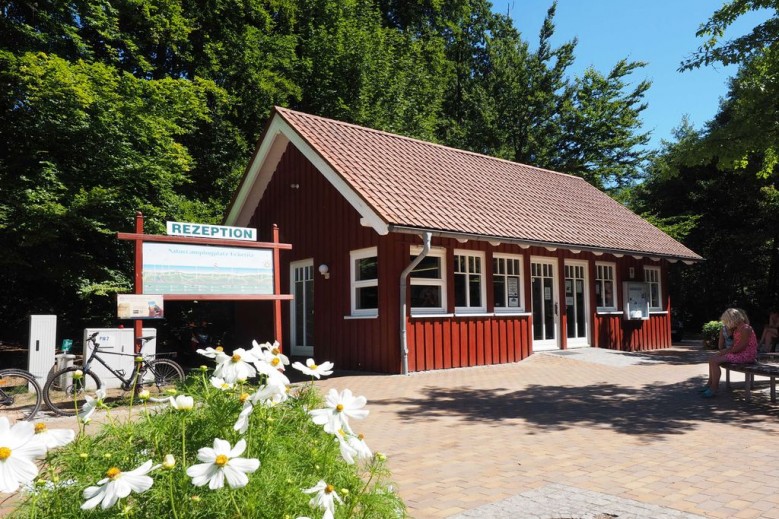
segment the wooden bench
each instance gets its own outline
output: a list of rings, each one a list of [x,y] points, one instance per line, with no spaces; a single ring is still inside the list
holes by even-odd
[[[754,376],[761,376],[770,378],[770,399],[772,403],[776,403],[776,378],[779,377],[779,364],[774,364],[758,361],[750,364],[734,363],[722,363],[721,366],[726,372],[726,385],[730,390],[730,371],[740,372],[745,374],[745,397],[746,401],[751,401],[751,391],[754,385]],[[770,354],[762,354],[761,359],[765,356]]]

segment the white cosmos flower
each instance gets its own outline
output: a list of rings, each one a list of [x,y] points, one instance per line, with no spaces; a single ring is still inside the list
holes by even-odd
[[[194,406],[194,398],[190,396],[182,395],[177,395],[175,398],[171,396],[169,399],[170,404],[174,409],[182,411],[191,411]]]
[[[149,489],[153,483],[153,479],[146,474],[156,468],[151,465],[153,461],[149,460],[138,468],[127,472],[123,472],[114,466],[106,472],[106,477],[97,482],[97,486],[90,486],[83,491],[83,498],[87,500],[80,507],[85,510],[92,509],[100,503],[103,509],[110,508],[120,499],[128,496],[131,492],[142,493]]]
[[[215,358],[217,365],[214,372],[214,376],[222,378],[226,383],[234,383],[240,381],[244,381],[256,374],[256,368],[250,364],[259,360],[253,354],[241,348],[234,350],[231,357],[223,353],[217,354]]]
[[[203,486],[207,484],[211,490],[223,488],[225,478],[230,488],[239,488],[248,485],[248,479],[246,474],[256,471],[260,465],[260,460],[237,457],[246,450],[246,443],[244,439],[239,440],[232,450],[228,441],[216,438],[212,448],[206,447],[199,449],[197,457],[202,463],[189,467],[186,472],[192,479],[192,484],[196,486]]]
[[[222,353],[223,349],[220,345],[216,348],[210,347],[203,349],[197,349],[196,352],[206,357],[213,359],[220,353]]]
[[[362,434],[356,435],[350,435],[347,440],[348,444],[356,450],[358,459],[368,459],[372,458],[373,454],[371,450],[367,445]]]
[[[315,486],[302,491],[308,494],[316,493],[309,502],[310,506],[325,510],[323,518],[328,517],[334,517],[335,501],[342,505],[342,501],[336,492],[333,486],[327,484],[321,479]]]
[[[322,376],[328,376],[332,374],[334,365],[332,362],[327,361],[318,366],[313,359],[308,358],[305,366],[298,362],[293,363],[292,367],[307,375],[314,377],[318,379]]]
[[[75,437],[75,431],[68,429],[48,429],[45,423],[41,422],[37,422],[34,427],[36,437],[43,442],[48,450],[63,446],[73,441]]]
[[[46,445],[35,434],[35,427],[32,423],[20,421],[11,426],[7,417],[0,417],[0,492],[14,493],[21,485],[30,483],[38,474],[38,468],[33,460],[46,456]]]
[[[226,382],[225,380],[219,377],[211,377],[210,381],[213,386],[218,389],[224,390],[228,390],[233,388],[235,384]]]
[[[249,422],[249,418],[253,411],[254,407],[251,402],[247,400],[244,404],[242,409],[236,422],[233,428],[241,434],[245,434],[248,429]]]
[[[106,391],[102,388],[96,390],[96,394],[95,398],[88,395],[84,395],[86,401],[78,415],[81,420],[86,423],[90,421],[93,414],[98,406],[103,406],[103,401],[106,397]]]
[[[290,364],[289,358],[281,352],[281,347],[277,340],[271,345],[270,343],[266,343],[261,346],[261,350],[263,353],[261,358],[274,368],[283,371],[285,366]]]
[[[324,430],[331,434],[335,434],[342,429],[351,433],[348,420],[349,418],[362,419],[368,415],[369,411],[362,408],[366,405],[367,401],[364,396],[354,397],[350,389],[346,389],[339,393],[331,387],[325,399],[326,408],[309,411],[315,424],[324,426]]]

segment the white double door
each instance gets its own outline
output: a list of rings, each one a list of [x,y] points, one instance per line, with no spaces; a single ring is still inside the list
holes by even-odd
[[[531,257],[531,296],[533,323],[533,350],[538,351],[559,349],[561,344],[560,338],[561,322],[561,305],[559,299],[558,260],[554,258]],[[588,291],[586,262],[567,260],[564,266],[565,307],[567,330],[566,344],[568,348],[584,347],[589,345]]]

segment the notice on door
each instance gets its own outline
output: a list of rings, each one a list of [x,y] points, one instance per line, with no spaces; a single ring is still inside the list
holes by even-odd
[[[508,307],[519,307],[519,283],[517,278],[508,278]]]

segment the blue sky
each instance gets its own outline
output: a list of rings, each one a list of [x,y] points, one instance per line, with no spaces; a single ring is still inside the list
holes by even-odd
[[[649,63],[645,68],[633,74],[635,80],[649,79],[653,83],[646,96],[648,107],[643,113],[644,129],[652,131],[650,148],[660,147],[661,139],[672,140],[671,132],[686,113],[695,127],[700,128],[716,114],[720,98],[727,94],[727,79],[735,73],[735,67],[711,66],[683,73],[677,72],[680,62],[700,46],[701,40],[695,37],[695,32],[723,2],[715,0],[558,0],[555,22],[556,28],[553,42],[556,46],[577,36],[576,61],[568,71],[576,77],[590,66],[605,74],[622,58]],[[533,48],[537,47],[538,33],[552,0],[493,0],[494,11],[503,14],[509,12],[523,37]],[[726,34],[726,38],[743,35],[768,17],[767,12],[746,14],[736,22]]]

